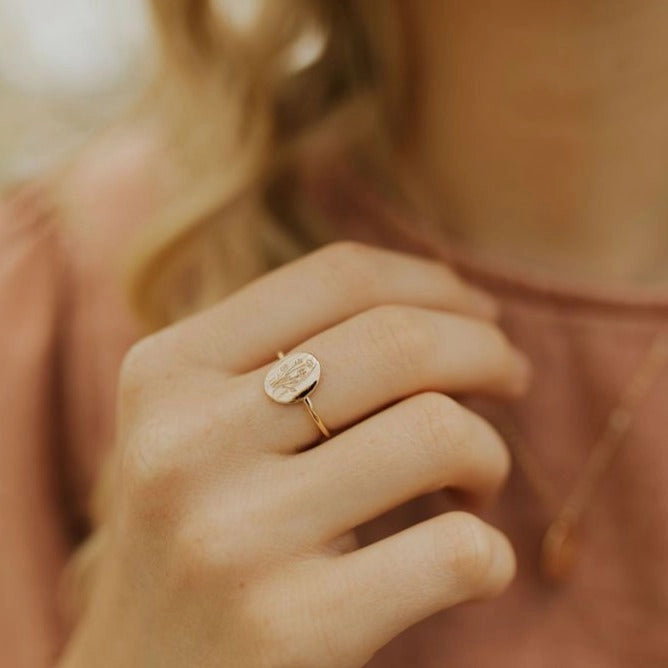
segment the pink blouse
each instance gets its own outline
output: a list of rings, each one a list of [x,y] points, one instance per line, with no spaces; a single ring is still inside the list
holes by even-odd
[[[83,526],[88,494],[103,455],[112,443],[116,377],[122,355],[141,332],[124,304],[116,276],[116,258],[122,253],[129,231],[127,201],[137,197],[136,186],[106,188],[107,205],[117,201],[116,212],[105,209],[90,229],[57,229],[38,185],[20,189],[0,207],[0,393],[0,537],[0,665],[33,668],[50,665],[64,637],[57,610],[59,574]],[[536,560],[540,540],[550,518],[518,466],[498,503],[485,517],[508,534],[518,554],[519,573],[512,587],[497,600],[468,604],[435,615],[400,634],[369,663],[373,668],[442,668],[658,667],[668,665],[668,372],[666,368],[635,416],[631,432],[591,500],[582,527],[580,557],[570,582],[550,587],[538,575]],[[569,492],[608,413],[657,330],[668,325],[668,293],[605,289],[529,275],[449,245],[423,244],[416,223],[374,191],[343,172],[311,177],[312,204],[334,222],[341,236],[440,257],[456,266],[465,277],[495,294],[503,305],[502,328],[532,359],[535,369],[534,383],[527,397],[509,404],[473,397],[462,398],[503,430],[505,416],[511,413],[543,471],[563,497]],[[358,528],[361,543],[371,542],[450,508],[448,498],[440,492],[422,496]]]

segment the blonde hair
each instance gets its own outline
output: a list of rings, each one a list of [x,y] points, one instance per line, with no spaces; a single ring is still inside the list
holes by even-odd
[[[177,170],[177,188],[142,231],[129,258],[126,279],[131,302],[150,327],[158,328],[216,300],[258,274],[305,251],[311,245],[327,240],[328,231],[312,229],[316,222],[307,219],[296,229],[283,214],[299,196],[284,177],[306,151],[322,151],[333,133],[336,143],[361,143],[366,150],[381,152],[388,137],[401,131],[401,101],[407,92],[408,70],[405,45],[398,15],[399,3],[376,0],[267,0],[252,26],[242,29],[233,26],[219,10],[217,0],[153,0],[153,10],[162,50],[162,68],[157,82],[136,114],[158,116],[168,138],[167,154]],[[104,521],[112,497],[114,459],[108,458],[99,474],[92,500],[91,520],[98,528],[77,551],[63,579],[63,604],[74,617],[82,612],[90,595],[95,569],[105,545]],[[291,60],[296,43],[310,33],[322,43],[315,59],[305,65]],[[277,182],[278,197],[268,204],[267,194]]]
[[[162,68],[155,89],[150,92],[150,109],[159,114],[169,139],[168,151],[178,172],[178,189],[142,233],[129,257],[126,275],[131,304],[154,327],[159,327],[211,302],[262,272],[327,240],[330,233],[306,222],[296,234],[265,198],[271,184],[294,165],[299,154],[319,144],[312,138],[337,128],[337,142],[374,138],[378,145],[401,124],[399,101],[406,91],[406,54],[396,3],[379,0],[265,0],[251,26],[235,26],[216,0],[153,0],[152,5],[162,53]],[[309,38],[321,47],[309,63],[295,62],[295,50]],[[297,196],[284,177],[278,193],[283,212]]]

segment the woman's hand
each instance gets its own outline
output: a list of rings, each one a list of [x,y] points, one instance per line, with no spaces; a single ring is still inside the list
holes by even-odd
[[[439,263],[350,243],[339,243],[320,250],[259,279],[216,306],[141,341],[127,354],[121,374],[119,406],[119,477],[108,545],[92,598],[64,660],[63,666],[183,667],[359,667],[402,630],[445,607],[499,593],[514,575],[514,557],[505,537],[475,517],[459,511],[435,517],[365,547],[358,547],[353,528],[419,495],[450,485],[478,495],[493,495],[507,475],[510,460],[501,439],[488,423],[444,394],[466,392],[512,397],[522,392],[528,380],[527,363],[493,323],[494,304]],[[320,433],[301,405],[281,406],[264,395],[263,380],[278,351],[295,348],[314,354],[322,363],[322,380],[313,395],[314,406],[335,436],[311,449]]]

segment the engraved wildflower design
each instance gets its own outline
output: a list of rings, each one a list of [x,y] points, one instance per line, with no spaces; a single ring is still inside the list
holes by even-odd
[[[308,353],[298,352],[285,357],[274,367],[268,373],[265,380],[265,391],[272,399],[281,403],[292,403],[306,397],[317,385],[320,375],[320,366],[315,357]]]
[[[278,375],[270,382],[270,386],[275,390],[282,390],[292,392],[297,392],[301,383],[311,374],[315,366],[313,360],[308,358],[299,357],[295,359],[281,364],[278,369]]]

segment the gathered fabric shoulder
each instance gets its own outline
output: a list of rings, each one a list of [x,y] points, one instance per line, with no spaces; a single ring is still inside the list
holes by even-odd
[[[8,606],[0,605],[0,665],[51,665],[63,639],[63,624],[57,604],[58,578],[69,553],[67,526],[62,509],[62,491],[58,473],[59,415],[56,390],[58,371],[58,332],[65,290],[63,251],[53,213],[42,186],[32,183],[15,188],[0,201],[0,367],[2,371],[0,386],[0,489],[2,493],[0,524],[4,547],[0,555],[0,599],[12,603]]]

